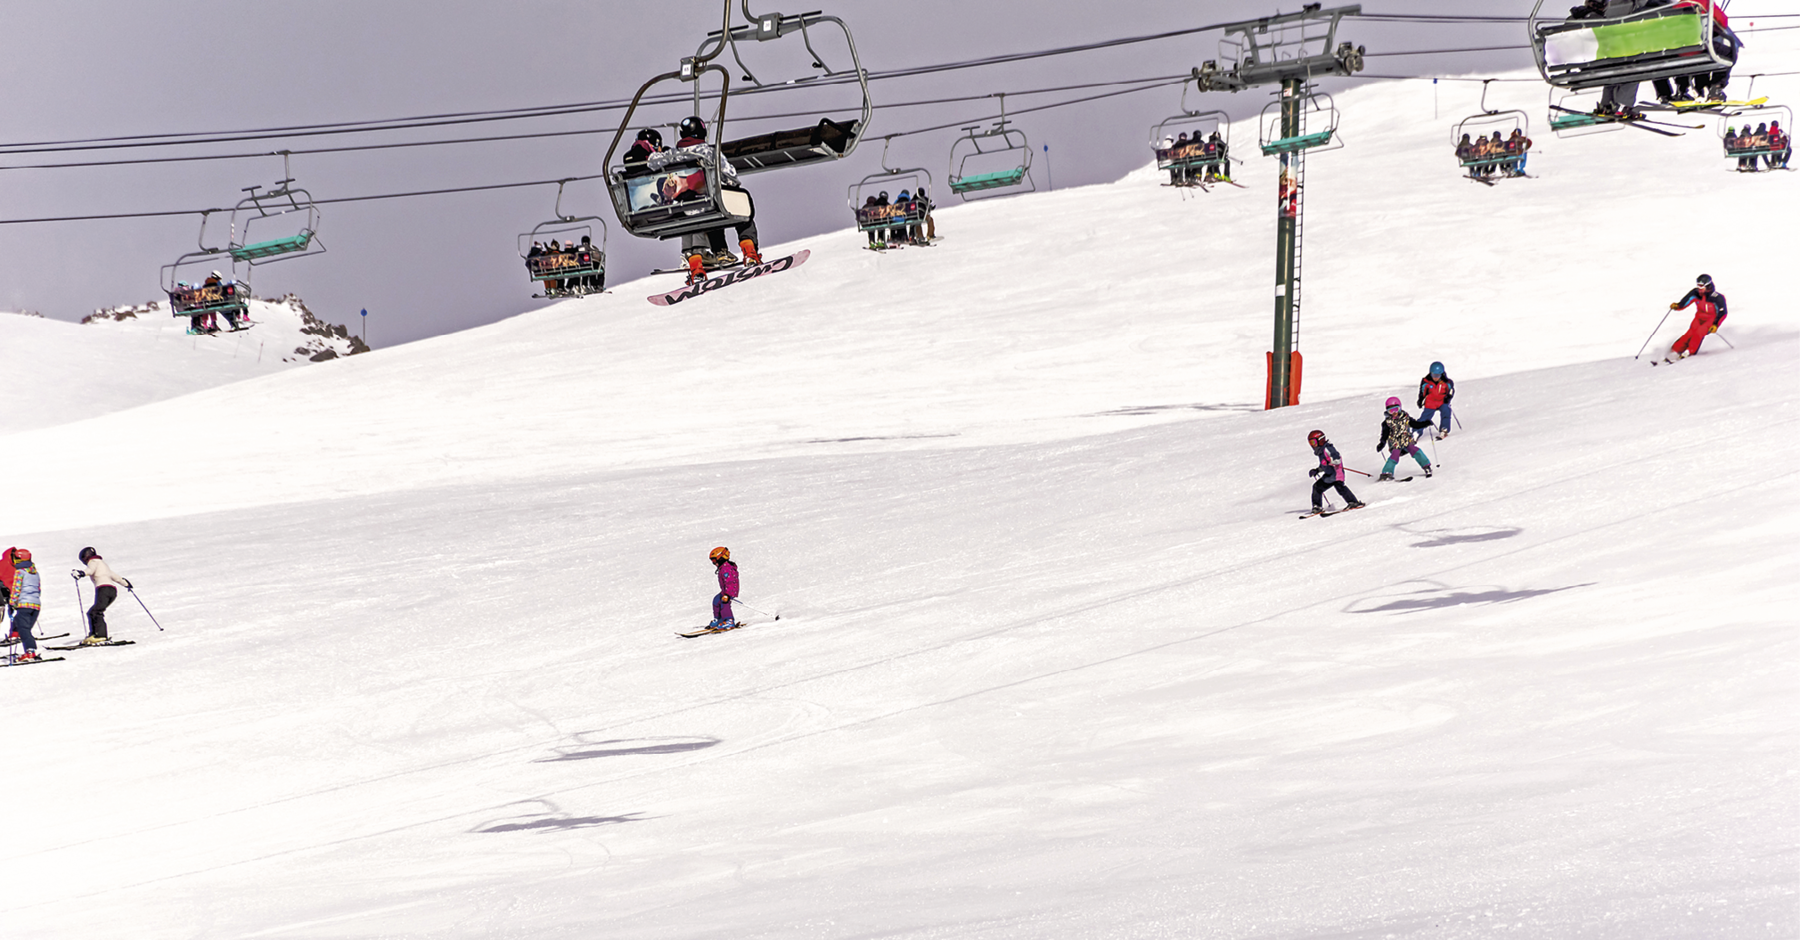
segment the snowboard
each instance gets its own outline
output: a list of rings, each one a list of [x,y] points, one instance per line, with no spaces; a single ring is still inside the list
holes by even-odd
[[[1668,108],[1678,111],[1684,111],[1711,108],[1736,107],[1759,107],[1767,102],[1769,98],[1765,96],[1746,101],[1729,101],[1672,100],[1667,103]],[[1646,109],[1655,108],[1648,105]]]
[[[698,283],[686,285],[675,291],[650,296],[646,300],[660,306],[671,306],[684,300],[721,289],[746,280],[791,269],[805,262],[810,255],[810,250],[803,249],[795,254],[767,261],[757,265],[733,268],[716,277],[710,277]]]
[[[61,651],[65,651],[89,648],[117,646],[134,645],[135,641],[129,640],[109,640],[103,643],[83,645],[79,643],[70,645],[46,646],[47,649]]]

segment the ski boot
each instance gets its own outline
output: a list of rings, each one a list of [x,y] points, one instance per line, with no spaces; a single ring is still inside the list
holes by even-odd
[[[1344,509],[1349,510],[1364,508],[1366,504],[1359,501],[1350,502]]]
[[[0,641],[0,646],[9,647],[19,643],[20,639],[16,633],[12,633],[7,636],[4,641]]]
[[[1384,472],[1377,477],[1377,482],[1390,481],[1394,480],[1394,477],[1392,473]]]
[[[18,655],[13,661],[17,664],[22,664],[26,663],[37,662],[41,660],[41,655],[35,651],[27,651]]]
[[[699,252],[695,252],[687,256],[688,273],[686,283],[690,285],[703,281],[706,277],[703,255]]]
[[[96,636],[90,634],[80,641],[80,646],[93,646],[104,645],[110,642],[110,638],[103,636]]]
[[[1427,466],[1422,469],[1423,474],[1427,479],[1433,476],[1433,466]]]
[[[754,243],[748,239],[741,239],[739,244],[744,264],[749,265],[761,264],[763,260]]]

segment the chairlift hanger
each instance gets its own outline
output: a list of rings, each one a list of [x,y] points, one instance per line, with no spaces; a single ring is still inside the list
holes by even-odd
[[[737,44],[744,41],[768,42],[798,32],[815,68],[824,75],[793,79],[777,85],[795,87],[846,73],[831,69],[810,41],[810,27],[829,22],[842,31],[851,59],[851,73],[855,76],[862,98],[859,118],[847,125],[823,117],[815,126],[752,136],[731,142],[715,133],[719,148],[740,175],[845,158],[853,153],[872,117],[873,105],[867,79],[850,29],[841,18],[815,11],[800,14],[752,13],[748,0],[741,0],[745,26],[730,26],[730,0],[726,0],[725,22],[721,29],[708,33],[696,51],[695,60],[711,61],[728,47],[743,79],[757,88],[770,88],[742,60]]]
[[[1500,124],[1509,120],[1524,133],[1525,137],[1530,137],[1529,118],[1527,112],[1520,109],[1506,109],[1488,108],[1485,99],[1489,86],[1496,79],[1485,79],[1483,82],[1479,113],[1465,118],[1454,127],[1451,135],[1453,146],[1459,144],[1461,136],[1466,133],[1473,133],[1472,129],[1486,125]]]
[[[967,201],[993,196],[1022,194],[1035,191],[1035,181],[1030,172],[1033,153],[1027,136],[1021,130],[1007,127],[1011,123],[1005,113],[1005,92],[995,94],[1000,100],[1000,117],[992,126],[984,130],[978,125],[963,126],[964,135],[953,142],[950,158],[949,183],[951,191]],[[1019,167],[971,175],[962,172],[968,160],[977,157],[1018,151],[1023,154]],[[972,198],[969,193],[986,192],[993,190],[1006,190]],[[958,160],[958,151],[968,145]],[[994,142],[992,146],[984,146],[984,141]]]
[[[1736,61],[1735,40],[1729,60],[1719,50],[1717,41],[1731,35],[1728,29],[1722,37],[1710,10],[1697,6],[1661,6],[1612,17],[1570,19],[1558,16],[1543,17],[1539,14],[1546,0],[1538,0],[1527,20],[1528,35],[1541,76],[1552,86],[1574,90],[1708,73],[1730,68]]]
[[[283,178],[267,191],[260,185],[245,187],[242,191],[248,194],[233,208],[230,243],[226,249],[234,260],[253,266],[322,253],[327,249],[316,237],[321,215],[310,193],[304,188],[296,187],[289,166],[289,151],[278,151],[284,163]],[[296,234],[252,242],[249,229],[257,222],[294,215],[301,217],[301,228]]]

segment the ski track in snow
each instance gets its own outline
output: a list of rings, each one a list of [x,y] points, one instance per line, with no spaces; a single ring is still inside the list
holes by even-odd
[[[942,246],[872,256],[846,231],[796,243],[816,253],[805,268],[663,310],[641,301],[663,278],[461,333],[260,378],[153,361],[111,379],[89,412],[8,425],[11,542],[33,549],[44,575],[43,634],[79,628],[62,560],[95,543],[169,628],[158,634],[128,595],[110,608],[114,633],[140,642],[1,675],[9,729],[8,936],[705,938],[1342,937],[1782,937],[1800,934],[1795,531],[1800,531],[1800,323],[1792,301],[1791,240],[1752,225],[1702,258],[1670,225],[1697,205],[1752,206],[1763,219],[1795,214],[1790,181],[1731,174],[1714,137],[1537,139],[1529,179],[1482,188],[1459,178],[1423,83],[1340,94],[1351,148],[1309,162],[1304,405],[1258,411],[1267,333],[1274,163],[1251,157],[1234,187],[1185,201],[1144,170],[1118,183],[941,210]],[[1411,392],[1431,359],[1449,363],[1465,428],[1435,446],[1440,472],[1401,488],[1352,476],[1367,510],[1293,525],[1308,496],[1306,430],[1324,428],[1353,468],[1375,472],[1380,399]],[[1730,296],[1732,342],[1666,370],[1627,357],[1701,268]],[[732,546],[748,601],[783,619],[692,642],[670,632],[705,621],[712,544]],[[36,372],[39,398],[70,395],[61,347]],[[1058,249],[1043,257],[1007,247],[1021,230]],[[1655,157],[1670,173],[1614,175]]]

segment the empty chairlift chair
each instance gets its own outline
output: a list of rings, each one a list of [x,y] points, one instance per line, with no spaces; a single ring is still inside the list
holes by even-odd
[[[835,119],[824,115],[808,126],[728,140],[719,135],[721,153],[740,175],[842,159],[852,154],[874,110],[865,72],[861,65],[852,33],[842,19],[815,11],[802,14],[753,14],[744,0],[741,9],[747,24],[710,32],[697,50],[694,61],[709,61],[728,48],[744,79],[756,87],[798,87],[853,74],[861,94],[860,110],[855,118]],[[818,74],[767,84],[745,64],[739,45],[753,40],[760,43],[797,35]],[[849,71],[831,69],[813,43],[812,31],[823,25],[837,28],[842,34],[851,65]]]
[[[1032,150],[1027,136],[1020,130],[1008,127],[1009,121],[1005,116],[1004,97],[1001,93],[1001,116],[992,127],[980,130],[978,124],[962,128],[964,135],[954,142],[951,150],[948,178],[949,189],[966,201],[997,196],[1021,194],[1035,191],[1035,182],[1031,174]]]

